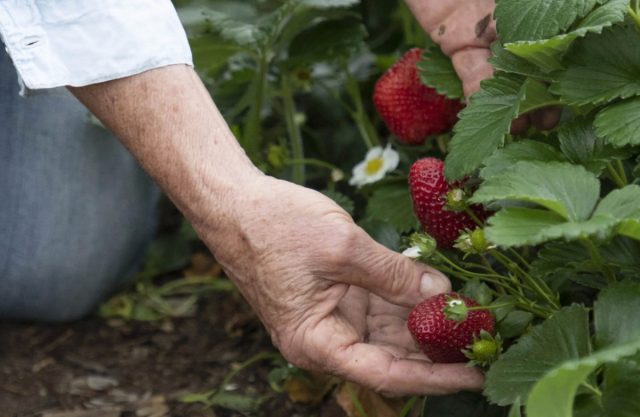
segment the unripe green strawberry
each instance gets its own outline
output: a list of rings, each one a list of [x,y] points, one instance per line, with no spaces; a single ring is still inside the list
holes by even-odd
[[[415,306],[408,317],[408,328],[421,349],[433,362],[446,363],[464,362],[468,360],[462,351],[473,343],[476,338],[480,336],[482,331],[493,334],[495,325],[495,321],[491,312],[485,309],[473,310],[464,312],[466,308],[479,306],[474,300],[453,292],[446,294],[441,294],[430,298]],[[450,318],[449,309],[454,309],[456,319]]]
[[[417,47],[410,50],[378,80],[375,87],[374,96],[374,104],[380,115],[392,133],[403,143],[413,145],[423,144],[428,136],[440,134],[451,129],[457,120],[457,115],[463,106],[460,101],[448,99],[422,83],[418,73],[417,64],[420,60],[423,51]]]

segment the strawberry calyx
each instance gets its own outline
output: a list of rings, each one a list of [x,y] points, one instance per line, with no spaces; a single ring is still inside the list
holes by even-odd
[[[498,333],[495,337],[488,332],[481,330],[479,337],[475,337],[473,343],[468,346],[464,349],[462,351],[469,360],[468,366],[474,366],[487,367],[497,360],[502,351],[503,340]]]
[[[426,260],[430,259],[436,252],[437,244],[436,240],[432,237],[424,233],[413,233],[409,240],[411,247],[417,248],[420,258]]]
[[[461,234],[454,245],[454,247],[458,249],[467,255],[480,254],[484,254],[488,251],[495,248],[496,246],[489,243],[486,239],[484,231],[481,227],[469,232],[468,230]]]
[[[464,300],[450,296],[446,296],[446,304],[443,310],[446,318],[458,322],[463,322],[467,317],[471,307],[468,307],[464,301]]]
[[[451,188],[446,195],[446,203],[444,207],[446,210],[456,212],[464,212],[468,206],[466,200],[465,191],[460,188]]]

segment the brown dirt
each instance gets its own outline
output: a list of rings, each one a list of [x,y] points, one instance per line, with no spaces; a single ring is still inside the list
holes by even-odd
[[[221,407],[205,408],[199,404],[184,404],[178,399],[185,394],[216,389],[232,367],[260,352],[274,352],[268,336],[246,304],[237,296],[219,293],[202,300],[198,313],[190,318],[166,320],[158,323],[126,322],[93,317],[66,325],[0,323],[0,417],[40,416],[45,417],[163,417],[167,416],[210,417],[227,417],[244,415]],[[331,395],[327,395],[322,404],[314,407],[291,403],[286,394],[274,392],[267,383],[267,375],[273,366],[268,362],[260,362],[241,372],[233,381],[237,388],[232,392],[253,397],[269,396],[252,415],[273,417],[288,416],[344,416]]]

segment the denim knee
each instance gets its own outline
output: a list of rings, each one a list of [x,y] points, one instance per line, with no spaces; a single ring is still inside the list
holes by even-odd
[[[101,301],[126,281],[141,258],[153,234],[159,191],[130,154],[105,130],[88,122],[88,111],[66,92],[26,99],[17,96],[17,81],[9,62],[0,53],[0,191],[0,318],[58,321],[71,320],[87,314]]]

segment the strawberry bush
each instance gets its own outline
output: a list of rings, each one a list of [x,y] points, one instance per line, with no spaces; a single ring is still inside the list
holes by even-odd
[[[212,1],[182,4],[181,15],[190,35],[197,65],[236,135],[256,164],[268,173],[318,189],[344,207],[379,243],[436,267],[452,278],[456,290],[493,314],[496,334],[480,331],[464,350],[473,365],[486,369],[486,386],[482,395],[470,393],[425,399],[423,416],[446,416],[611,417],[640,415],[640,181],[640,3],[635,0],[498,0],[495,15],[499,40],[492,45],[494,74],[463,106],[462,87],[448,58],[426,37],[404,6],[395,1],[301,0],[243,2]],[[510,135],[511,122],[517,117],[553,105],[563,113],[557,127],[542,132],[531,128],[523,135]]]

